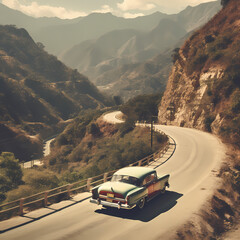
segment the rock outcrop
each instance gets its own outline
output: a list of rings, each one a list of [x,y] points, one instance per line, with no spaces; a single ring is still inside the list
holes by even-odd
[[[236,0],[231,0],[219,13],[204,26],[193,34],[180,49],[175,50],[174,60],[175,62],[170,75],[166,89],[159,108],[159,122],[165,124],[170,124],[187,127],[192,127],[216,133],[225,137],[232,142],[240,141],[239,129],[240,117],[239,113],[240,109],[240,14],[239,16],[240,8]]]

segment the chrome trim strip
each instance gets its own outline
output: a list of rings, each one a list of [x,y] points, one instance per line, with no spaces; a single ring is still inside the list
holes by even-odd
[[[104,206],[109,207],[119,208],[119,204],[117,203],[113,203],[105,201],[93,199],[90,199],[90,201],[91,203],[100,204]],[[135,207],[136,205],[136,204],[132,206],[130,206],[126,204],[121,204],[120,207],[122,209],[131,209]]]
[[[121,198],[109,197],[105,195],[99,195],[99,198],[103,198],[108,199],[120,201],[127,201],[125,199]]]

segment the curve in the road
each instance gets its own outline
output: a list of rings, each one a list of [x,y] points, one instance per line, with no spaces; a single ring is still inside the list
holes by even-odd
[[[130,211],[119,210],[115,209],[111,210],[100,209],[86,201],[80,203],[39,220],[0,235],[1,239],[33,239],[37,240],[44,239],[72,239],[81,239],[85,240],[90,239],[108,240],[112,239],[116,240],[121,239],[136,239],[140,240],[151,239],[169,239],[178,227],[194,216],[204,203],[211,195],[217,180],[215,173],[219,168],[221,162],[225,155],[224,147],[218,139],[212,135],[197,130],[170,126],[157,126],[157,128],[173,138],[176,142],[177,147],[170,161],[156,168],[159,175],[170,174],[170,188],[165,195],[159,197],[151,201],[142,212],[137,211],[134,209]],[[114,112],[109,115],[111,122],[114,122]],[[103,117],[107,120],[108,116]]]

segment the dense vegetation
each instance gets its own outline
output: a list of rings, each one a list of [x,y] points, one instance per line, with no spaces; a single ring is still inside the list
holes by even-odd
[[[0,202],[6,199],[6,192],[18,187],[19,185],[23,183],[22,180],[23,173],[20,165],[17,159],[16,160],[14,154],[6,152],[2,152],[0,156]]]
[[[131,99],[120,107],[121,111],[129,118],[135,121],[148,121],[148,122],[152,120],[156,121],[157,120],[158,112],[158,106],[160,102],[162,97],[162,93],[155,93],[157,94],[144,95],[140,95]]]
[[[161,143],[163,143],[167,140],[156,133],[155,138],[156,143],[154,149],[150,149],[150,139],[149,130],[136,128],[132,121],[127,121],[124,123],[116,126],[109,124],[97,119],[101,113],[100,111],[94,112],[90,111],[88,114],[80,116],[74,120],[56,140],[54,144],[55,153],[50,156],[47,161],[50,168],[58,172],[62,172],[67,169],[71,172],[77,171],[84,176],[78,176],[80,177],[99,174],[99,173],[122,167],[140,159],[150,154],[161,146]]]

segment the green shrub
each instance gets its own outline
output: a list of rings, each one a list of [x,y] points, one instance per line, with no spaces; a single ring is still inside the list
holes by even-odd
[[[121,106],[120,110],[127,116],[135,121],[139,120],[140,121],[146,120],[147,121],[151,121],[152,117],[153,116],[157,116],[158,114],[158,106],[160,102],[162,97],[162,93],[156,93],[158,94],[144,95],[140,95],[134,98],[129,100],[128,102]]]
[[[22,185],[20,186],[16,189],[12,190],[7,193],[7,197],[6,201],[9,202],[22,198],[35,194],[37,192],[36,188],[35,191],[31,186],[27,185]]]
[[[135,123],[133,119],[128,118],[124,123],[119,124],[119,126],[120,136],[122,137],[126,134],[131,131],[135,128]]]
[[[75,171],[71,172],[67,171],[67,172],[63,174],[63,175],[60,179],[61,184],[65,184],[64,185],[68,183],[73,183],[81,180],[82,178],[83,180],[83,177],[81,173]]]
[[[0,174],[6,178],[6,182],[8,186],[5,186],[10,188],[12,188],[11,189],[16,187],[22,183],[22,179],[23,173],[18,159],[15,159],[15,157],[13,153],[6,152],[2,152],[0,156]]]
[[[25,184],[30,186],[35,190],[44,190],[54,188],[58,186],[59,182],[58,178],[57,177],[53,172],[47,171],[40,171],[33,169],[29,170],[27,170],[24,175],[23,179],[25,183]]]
[[[211,126],[212,122],[216,119],[215,118],[214,116],[206,116],[204,123],[205,125],[205,129],[209,132],[211,132],[212,131]]]

